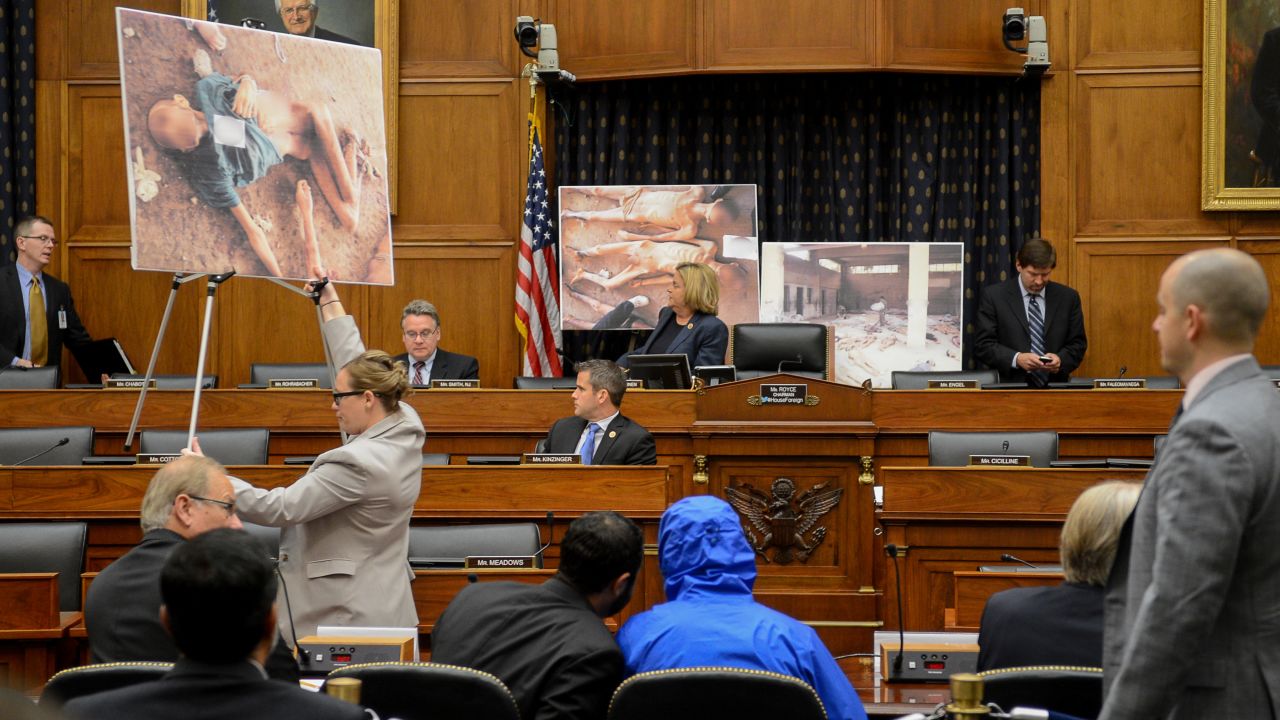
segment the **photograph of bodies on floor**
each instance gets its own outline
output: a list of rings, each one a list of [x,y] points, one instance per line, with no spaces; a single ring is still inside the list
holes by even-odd
[[[651,329],[667,300],[666,292],[680,263],[706,263],[716,274],[720,288],[719,318],[727,325],[758,321],[758,250],[756,206],[757,188],[753,185],[696,185],[690,186],[575,186],[560,188],[561,292],[562,329]]]
[[[834,380],[858,386],[870,378],[873,387],[890,388],[892,371],[948,371],[961,369],[963,279],[963,245],[959,243],[764,243],[761,255],[761,322],[805,322],[831,325],[834,333]]]

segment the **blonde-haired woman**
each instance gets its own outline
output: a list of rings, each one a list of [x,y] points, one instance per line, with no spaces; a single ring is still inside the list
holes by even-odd
[[[628,355],[657,354],[684,354],[688,356],[690,367],[724,364],[728,341],[728,329],[718,317],[719,283],[714,270],[704,263],[680,263],[672,277],[672,285],[668,290],[668,306],[661,310],[653,332],[641,347],[621,357],[618,361],[619,366],[628,367]]]

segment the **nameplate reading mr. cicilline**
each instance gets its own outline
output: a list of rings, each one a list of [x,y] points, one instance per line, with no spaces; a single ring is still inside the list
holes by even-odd
[[[1024,455],[969,455],[969,466],[1030,466],[1030,456]]]

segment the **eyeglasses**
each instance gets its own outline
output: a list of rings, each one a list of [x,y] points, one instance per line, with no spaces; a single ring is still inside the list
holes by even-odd
[[[220,506],[225,510],[227,515],[230,516],[235,513],[235,503],[200,496],[188,495],[190,499],[213,504]]]
[[[35,236],[20,236],[25,239],[36,240],[40,242],[44,245],[52,246],[56,246],[57,242],[56,238],[47,235]]]
[[[415,341],[419,339],[426,340],[438,332],[440,328],[436,328],[431,330],[422,332],[408,331],[404,331],[404,337],[411,341]]]
[[[332,392],[333,402],[337,405],[341,399],[351,396],[361,395],[366,392],[371,392],[376,397],[382,397],[384,396],[380,393],[364,390],[351,390],[353,391],[339,392]]]
[[[281,7],[281,13],[284,15],[292,15],[302,13],[304,14],[309,13],[315,9],[316,5],[312,3],[311,3],[294,6]]]

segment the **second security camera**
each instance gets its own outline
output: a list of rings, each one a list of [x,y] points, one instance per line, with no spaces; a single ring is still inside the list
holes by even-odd
[[[530,16],[517,16],[515,25],[514,34],[522,53],[529,57],[538,56],[531,49],[538,46],[539,38],[539,22]]]
[[[1005,11],[1001,24],[1002,40],[1007,50],[1027,55],[1023,68],[1024,75],[1036,77],[1044,74],[1050,66],[1045,19],[1041,16],[1027,16],[1022,8],[1014,7]],[[1013,44],[1025,40],[1026,44],[1022,46]]]

